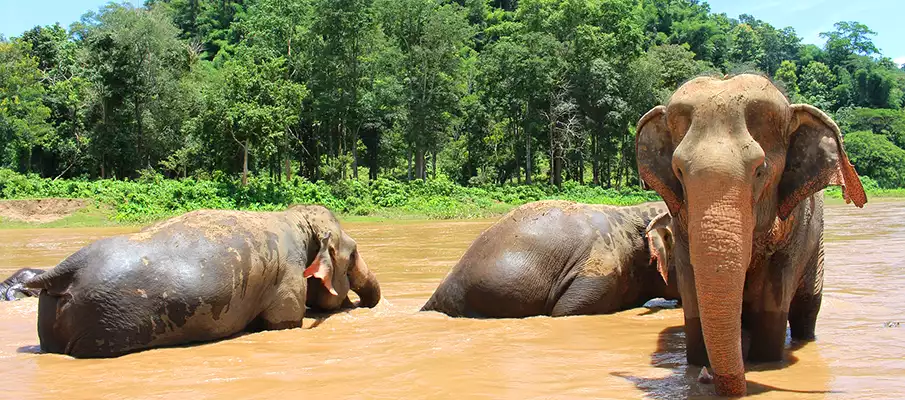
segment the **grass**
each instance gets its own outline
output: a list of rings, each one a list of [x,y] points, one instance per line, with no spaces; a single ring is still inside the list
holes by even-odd
[[[183,179],[171,180],[158,175],[145,176],[136,181],[98,180],[52,180],[0,169],[0,199],[82,198],[91,200],[92,205],[57,221],[39,224],[0,219],[0,229],[31,228],[132,226],[142,225],[197,209],[281,210],[292,204],[321,204],[336,212],[343,221],[366,222],[385,222],[436,219],[495,218],[522,204],[537,200],[558,199],[594,204],[630,205],[660,199],[654,192],[635,189],[618,190],[587,186],[569,182],[559,189],[548,185],[465,187],[445,180],[400,182],[383,179],[369,182],[357,181],[343,181],[332,185],[322,182],[313,183],[297,177],[290,181],[272,181],[267,178],[252,177],[247,186],[240,186],[237,181],[221,177],[208,180]],[[870,202],[888,198],[905,199],[905,189],[884,189],[865,176],[862,180]],[[825,193],[829,203],[842,202],[839,188],[830,188]]]

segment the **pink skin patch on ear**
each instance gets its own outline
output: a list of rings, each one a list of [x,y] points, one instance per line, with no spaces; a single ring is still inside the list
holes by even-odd
[[[666,260],[661,259],[656,251],[651,251],[651,263],[656,259],[658,271],[666,284],[668,285],[668,267],[666,264]],[[655,245],[652,234],[647,234],[648,245],[649,249],[655,249]]]
[[[321,280],[324,286],[332,295],[337,296],[338,294],[333,287],[331,279],[329,279],[327,268],[323,268],[319,258],[316,257],[309,267],[306,268],[303,274],[305,278],[315,277]]]

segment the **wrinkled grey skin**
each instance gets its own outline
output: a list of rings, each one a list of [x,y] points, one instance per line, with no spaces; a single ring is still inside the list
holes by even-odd
[[[645,232],[650,220],[667,209],[663,203],[648,203],[631,207],[592,205],[563,201],[542,201],[527,204],[514,210],[481,234],[441,283],[421,311],[438,311],[454,317],[487,318],[517,318],[540,315],[557,316],[603,314],[640,306],[652,298],[679,299],[675,284],[668,288],[658,271],[656,250],[649,248]],[[660,257],[667,257],[668,250],[659,245]],[[657,235],[657,243],[671,239]],[[663,230],[653,230],[654,236]]]
[[[350,303],[346,297],[350,289],[361,297],[360,306],[373,307],[381,300],[379,284],[358,253],[356,242],[343,231],[332,213],[321,206],[296,206],[282,212],[250,212],[207,210],[195,211],[148,227],[137,233],[99,240],[70,256],[54,268],[26,283],[27,287],[43,289],[39,299],[38,330],[42,351],[66,354],[80,358],[113,357],[144,349],[220,339],[243,331],[274,330],[300,327],[306,310],[306,301],[324,310],[335,310]],[[332,287],[337,294],[331,294],[326,287]]]
[[[38,297],[40,290],[29,289],[24,286],[24,282],[36,276],[44,273],[44,270],[31,268],[22,268],[14,273],[0,284],[0,301],[14,301],[26,297]]]

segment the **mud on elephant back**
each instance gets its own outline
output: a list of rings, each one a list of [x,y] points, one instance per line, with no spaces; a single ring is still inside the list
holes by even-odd
[[[746,394],[745,361],[779,361],[783,356],[787,323],[793,339],[812,340],[821,303],[823,283],[823,189],[830,185],[841,185],[846,199],[861,208],[867,200],[858,176],[845,153],[840,129],[824,112],[807,104],[791,104],[771,81],[758,75],[744,74],[729,78],[699,77],[680,86],[666,105],[656,107],[642,117],[637,125],[636,153],[640,178],[661,195],[673,216],[674,256],[685,318],[685,338],[688,363],[712,367],[716,392],[721,395],[739,396]]]
[[[113,357],[145,349],[221,339],[245,331],[271,330],[301,327],[307,307],[330,311],[353,305],[347,297],[351,289],[360,296],[359,306],[374,307],[381,299],[380,286],[358,251],[356,242],[342,230],[334,215],[322,206],[294,206],[283,212],[249,212],[214,210],[195,211],[150,226],[134,234],[103,239],[86,246],[43,274],[26,282],[27,287],[41,290],[38,313],[38,332],[42,351],[81,357]]]
[[[663,202],[649,203],[628,207],[583,204],[566,201],[540,201],[526,204],[512,211],[482,233],[473,243],[445,278],[424,306],[421,311],[438,311],[454,317],[493,318],[517,318],[541,315],[557,316],[603,314],[640,306],[654,298],[678,300],[674,274],[669,285],[669,256],[672,240],[667,227],[653,222],[669,220],[666,207]]]

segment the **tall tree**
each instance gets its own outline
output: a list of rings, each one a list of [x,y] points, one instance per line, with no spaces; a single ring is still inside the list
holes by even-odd
[[[42,74],[37,59],[29,55],[29,43],[20,41],[8,42],[0,40],[0,140],[0,166],[15,168],[28,173],[31,169],[33,148],[45,142],[53,130],[47,121],[51,112],[43,103],[44,88],[41,84]]]
[[[463,62],[469,51],[469,41],[473,36],[467,21],[467,13],[457,4],[446,4],[438,0],[376,0],[375,5],[384,30],[400,50],[402,58],[400,73],[405,84],[404,95],[406,125],[406,137],[415,166],[414,176],[426,180],[425,154],[437,151],[441,140],[451,127],[451,113],[455,108],[464,88],[460,84]]]

